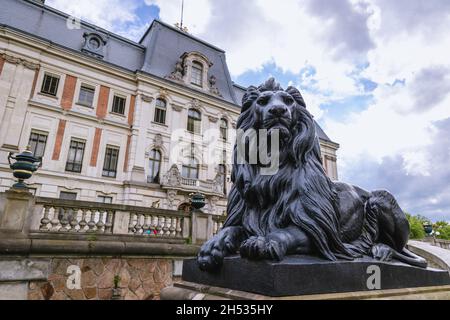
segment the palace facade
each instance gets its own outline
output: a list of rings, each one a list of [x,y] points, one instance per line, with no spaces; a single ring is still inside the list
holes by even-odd
[[[91,24],[78,21],[66,14],[45,5],[43,1],[13,0],[1,0],[0,23],[0,192],[6,191],[14,182],[7,159],[9,152],[22,152],[28,144],[36,157],[42,157],[42,166],[28,182],[36,196],[125,204],[158,208],[188,210],[190,193],[199,191],[207,197],[206,213],[223,214],[226,209],[226,195],[230,187],[230,161],[235,129],[244,88],[232,82],[227,66],[224,51],[177,28],[155,19],[139,42],[134,42]],[[332,179],[337,179],[336,152],[339,146],[328,138],[317,124],[325,170]]]

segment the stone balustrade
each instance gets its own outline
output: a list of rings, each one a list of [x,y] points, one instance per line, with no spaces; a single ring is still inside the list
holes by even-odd
[[[37,206],[42,206],[42,217],[40,220],[39,230],[43,232],[68,232],[89,233],[93,232],[100,233],[112,233],[113,221],[115,210],[111,208],[105,208],[99,203],[92,203],[77,201],[70,201],[57,199],[43,198],[38,198],[36,202]]]
[[[430,243],[432,245],[445,249],[450,250],[450,240],[439,239],[437,238],[429,237],[425,239],[422,241]]]
[[[121,235],[144,236],[149,238],[184,239],[186,241],[192,237],[190,224],[196,222],[191,219],[190,214],[182,211],[167,210],[152,208],[91,202],[37,197],[35,203],[35,207],[34,211],[38,216],[33,218],[34,222],[31,227],[31,232],[48,233],[68,233],[87,234],[92,233],[106,235]],[[220,221],[216,217],[214,228],[216,233],[218,228],[221,226]]]

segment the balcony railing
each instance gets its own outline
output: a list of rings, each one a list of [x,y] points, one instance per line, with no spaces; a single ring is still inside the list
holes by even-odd
[[[177,211],[122,205],[48,198],[37,198],[36,203],[41,213],[38,230],[33,230],[48,233],[75,233],[82,234],[86,233],[107,234],[125,234],[155,237],[178,238],[189,238],[189,231],[184,220],[189,220],[189,214]]]
[[[208,215],[203,213],[201,218],[188,212],[124,205],[49,198],[35,197],[34,202],[33,217],[30,232],[37,235],[54,234],[64,238],[64,234],[73,238],[71,235],[84,236],[89,239],[90,235],[100,235],[104,237],[124,236],[131,237],[135,239],[143,238],[169,241],[201,243],[216,234],[222,228],[225,216]],[[205,236],[205,230],[210,233]]]
[[[224,196],[224,188],[223,177],[219,174],[212,180],[206,180],[192,179],[181,176],[180,172],[177,166],[173,165],[166,174],[162,177],[161,181],[161,185],[166,188],[183,189],[187,191],[200,191],[206,194]]]

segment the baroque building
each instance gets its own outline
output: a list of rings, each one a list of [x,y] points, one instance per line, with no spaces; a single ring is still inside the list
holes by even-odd
[[[189,194],[198,190],[207,197],[206,213],[223,214],[226,209],[226,193],[230,189],[231,151],[244,88],[232,82],[227,66],[224,50],[155,19],[139,42],[134,42],[91,24],[79,21],[66,14],[45,5],[43,1],[17,0],[1,0],[0,23],[0,193],[13,185],[13,179],[8,163],[8,152],[19,152],[30,146],[33,153],[42,159],[42,166],[28,183],[36,196],[116,203],[177,210],[189,210]],[[317,124],[325,170],[332,179],[337,179],[336,154],[339,145],[331,141]]]

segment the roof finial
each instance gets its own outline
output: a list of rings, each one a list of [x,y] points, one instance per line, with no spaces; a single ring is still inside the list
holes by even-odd
[[[184,12],[184,0],[180,0],[182,1],[181,6],[181,16],[180,23],[177,22],[175,25],[176,27],[182,31],[187,33],[188,31],[187,27],[185,27],[183,26]]]

